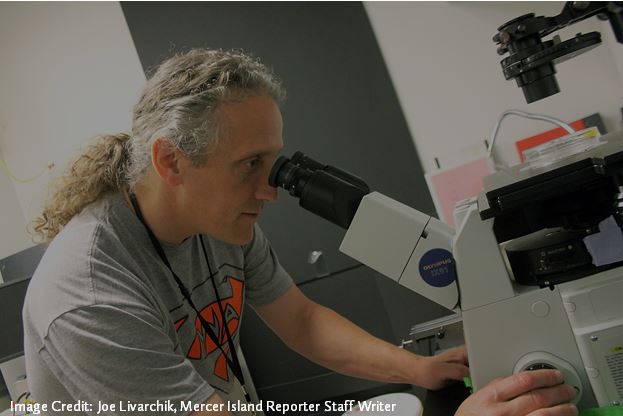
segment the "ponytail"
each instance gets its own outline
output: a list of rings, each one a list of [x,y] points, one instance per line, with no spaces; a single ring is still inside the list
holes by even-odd
[[[126,187],[126,173],[128,169],[130,135],[123,133],[113,135],[107,135],[98,137],[95,142],[88,147],[84,153],[75,160],[69,170],[62,176],[57,189],[51,199],[44,208],[41,216],[33,221],[33,228],[34,234],[44,241],[49,241],[56,236],[67,223],[86,206],[95,201],[103,194],[110,191],[119,191]]]

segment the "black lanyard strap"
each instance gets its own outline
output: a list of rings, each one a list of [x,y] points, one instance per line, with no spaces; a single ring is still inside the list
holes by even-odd
[[[173,270],[171,265],[159,241],[145,221],[135,196],[133,192],[128,192],[130,200],[138,218],[146,230],[153,246],[164,264],[170,271],[182,295],[196,313],[198,318],[207,334],[224,356],[226,361],[240,384],[246,400],[250,403],[251,399],[245,388],[245,382],[244,377],[234,342],[228,327],[228,323],[226,318],[209,260],[205,246],[203,235],[200,235],[200,241],[205,260],[209,271],[210,277],[217,300],[218,306],[225,332],[226,338],[231,354],[231,359],[222,347],[220,340],[214,332],[209,324],[202,315],[191,299],[191,295],[178,276]]]

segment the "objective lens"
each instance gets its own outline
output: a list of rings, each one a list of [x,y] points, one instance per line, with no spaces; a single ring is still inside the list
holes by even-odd
[[[531,103],[560,92],[559,86],[555,77],[555,70],[552,64],[547,64],[522,74],[516,78],[517,83],[522,89],[527,103]]]

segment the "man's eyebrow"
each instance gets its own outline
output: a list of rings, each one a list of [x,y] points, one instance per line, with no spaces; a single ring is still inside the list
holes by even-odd
[[[260,150],[256,151],[252,151],[242,155],[236,159],[238,160],[236,161],[242,161],[258,156],[266,156],[279,152],[277,152],[270,150]]]

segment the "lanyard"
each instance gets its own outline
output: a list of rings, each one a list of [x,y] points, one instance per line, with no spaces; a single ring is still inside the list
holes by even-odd
[[[196,313],[204,329],[210,338],[222,353],[240,385],[243,393],[248,403],[252,402],[250,397],[245,388],[245,382],[244,377],[234,343],[228,327],[228,325],[214,277],[208,257],[204,242],[203,235],[200,234],[200,240],[203,253],[210,275],[210,279],[213,286],[226,335],[228,344],[232,358],[230,358],[222,347],[220,341],[209,324],[201,314],[192,300],[189,292],[172,268],[161,245],[151,229],[147,224],[143,216],[135,196],[133,192],[128,192],[130,200],[138,218],[145,228],[149,236],[153,246],[164,264],[170,271],[179,288],[180,292]]]

